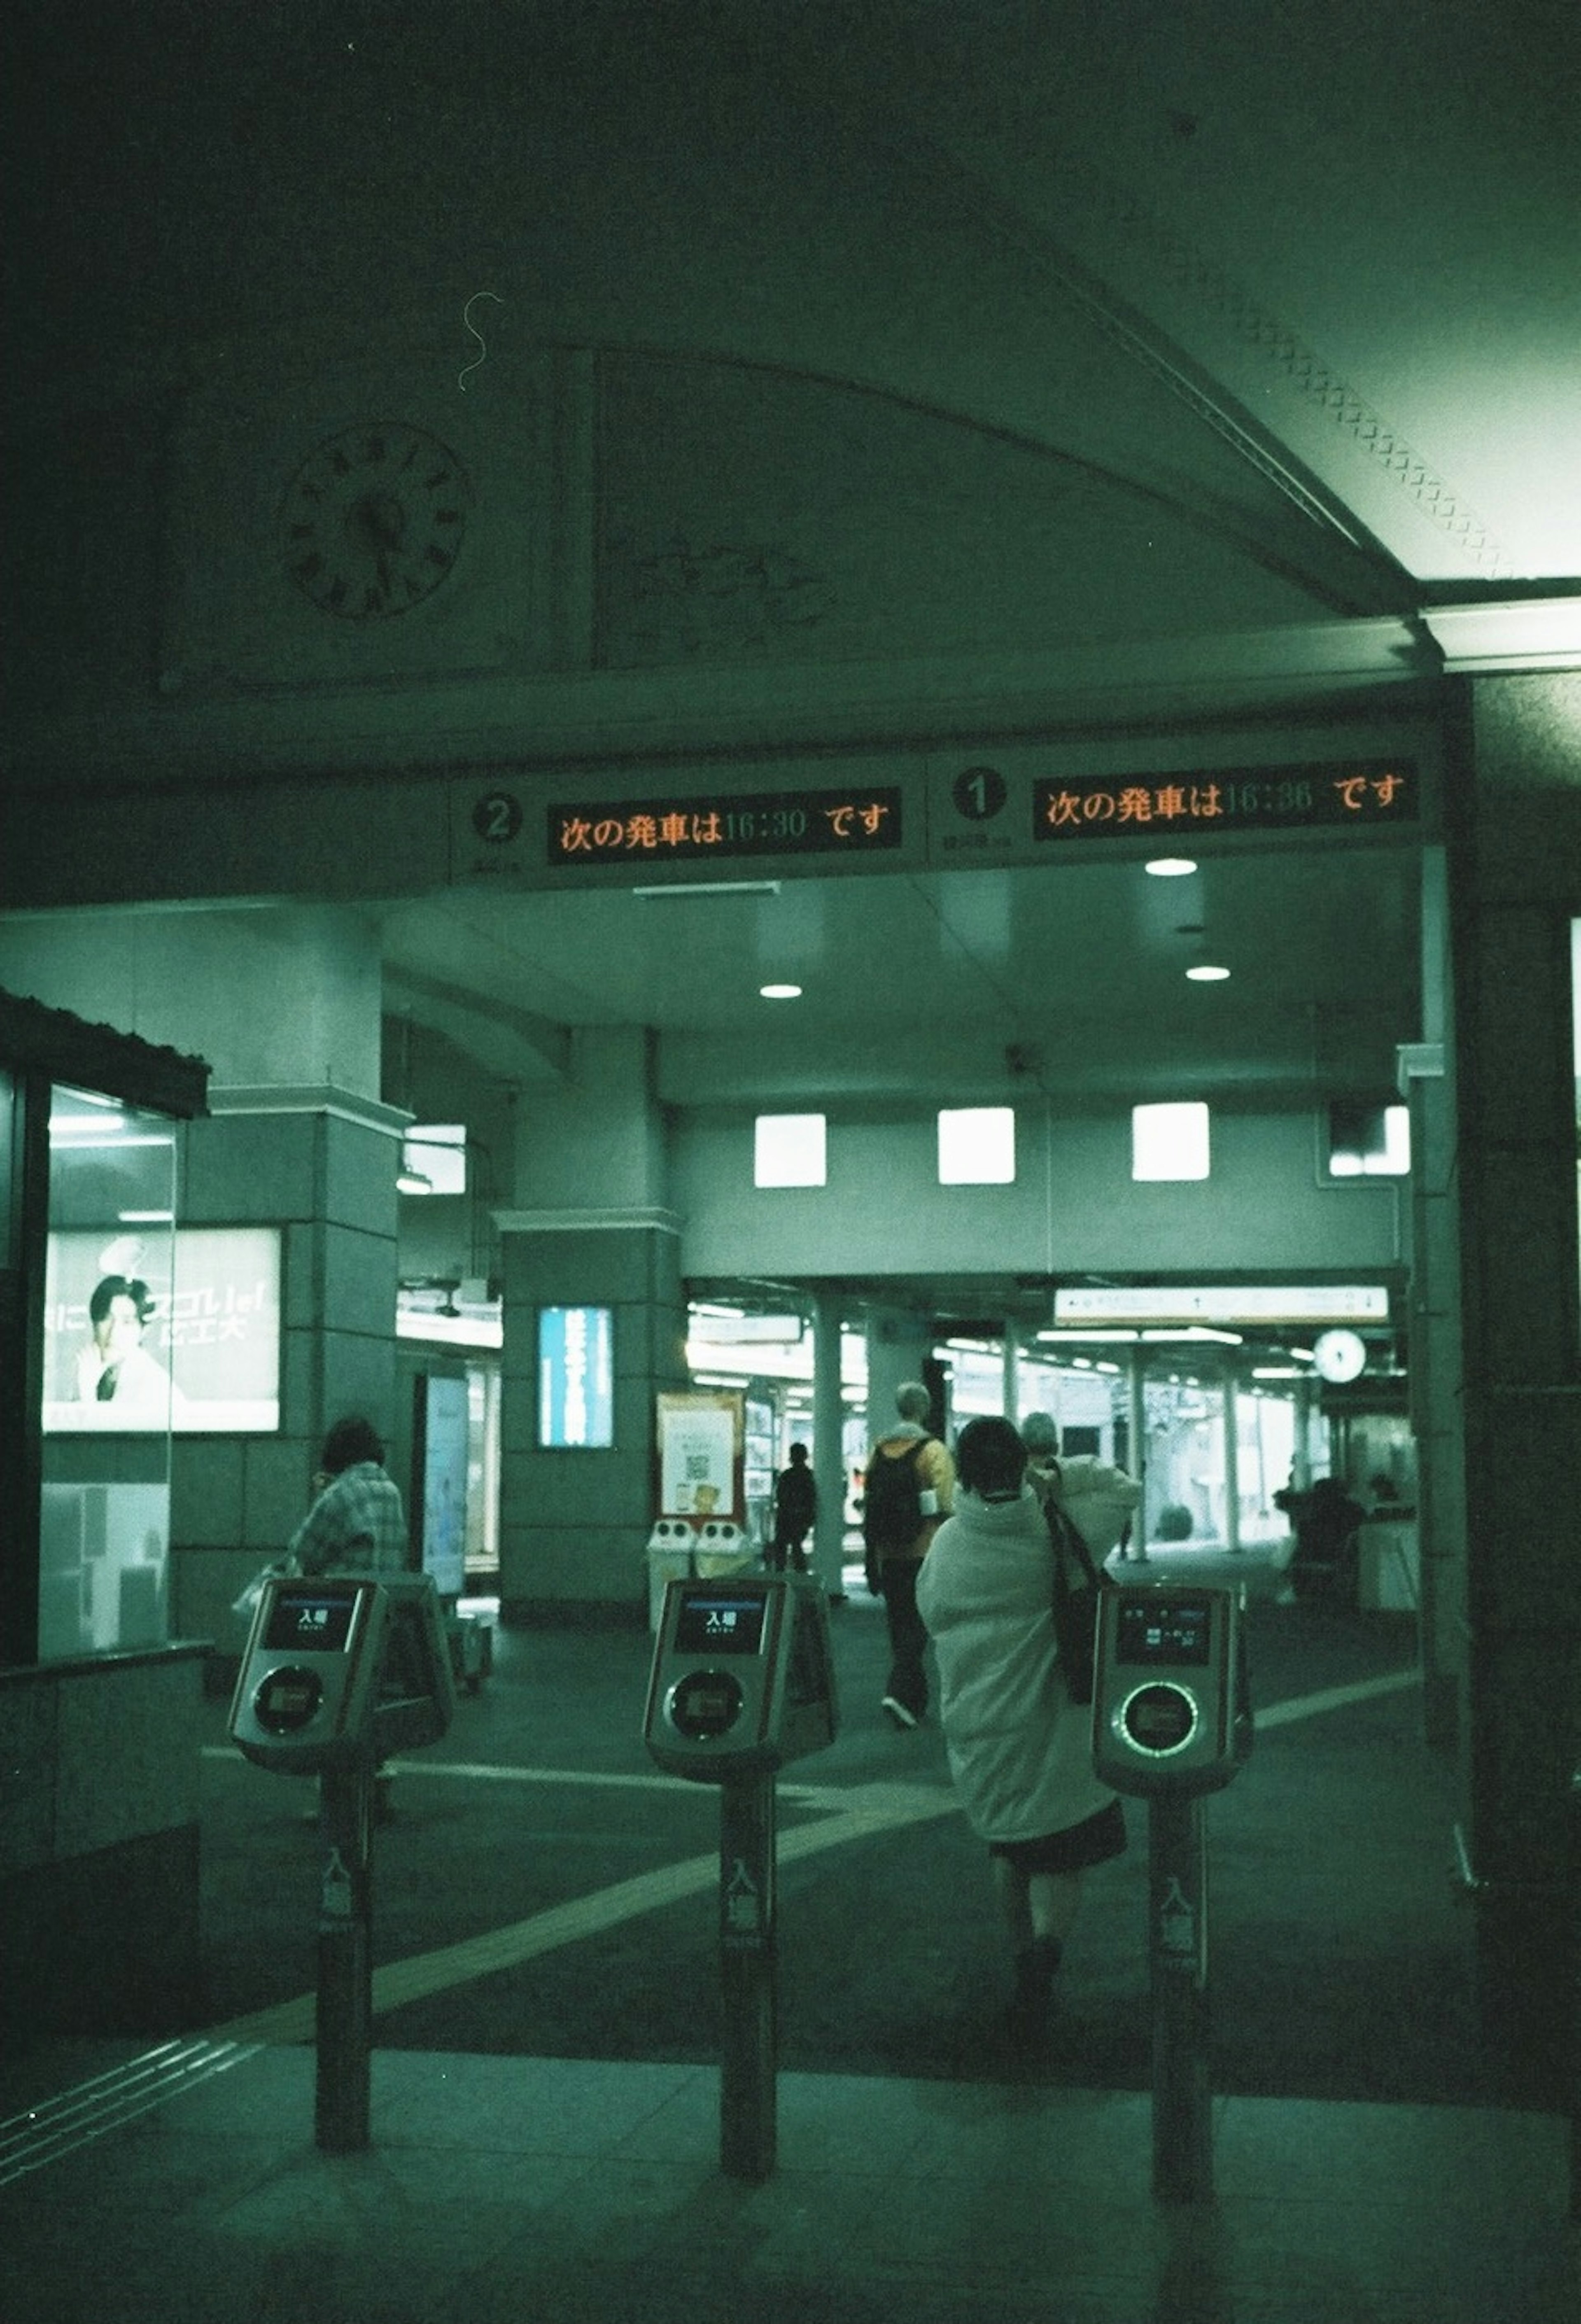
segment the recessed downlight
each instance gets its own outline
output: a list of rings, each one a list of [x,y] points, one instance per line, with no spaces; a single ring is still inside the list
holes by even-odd
[[[759,988],[760,997],[771,1001],[790,1001],[802,997],[803,989],[800,985],[790,982],[775,982],[766,984]]]
[[[1189,981],[1207,982],[1227,981],[1232,973],[1227,966],[1206,964],[1200,964],[1189,968],[1185,973]]]
[[[1182,857],[1161,857],[1146,862],[1144,867],[1147,874],[1159,878],[1171,878],[1186,876],[1195,872],[1199,867],[1194,860]]]

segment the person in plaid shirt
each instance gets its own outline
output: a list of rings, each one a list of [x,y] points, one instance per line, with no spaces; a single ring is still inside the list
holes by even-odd
[[[384,1445],[369,1422],[358,1416],[339,1419],[328,1432],[314,1481],[316,1497],[308,1516],[290,1541],[290,1553],[303,1575],[344,1574],[375,1576],[406,1570],[407,1534],[400,1494],[383,1469]]]

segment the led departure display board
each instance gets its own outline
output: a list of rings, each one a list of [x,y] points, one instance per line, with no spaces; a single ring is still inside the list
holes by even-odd
[[[722,793],[678,794],[661,799],[552,805],[547,810],[547,859],[550,866],[569,868],[598,864],[639,867],[802,855],[832,856],[880,853],[900,848],[903,836],[901,787],[860,783],[843,788],[740,795]]]
[[[1040,842],[1068,843],[1106,838],[1208,838],[1261,830],[1410,825],[1417,821],[1419,788],[1415,768],[1409,761],[1383,760],[1201,772],[1035,779],[1033,787],[1034,837]]]

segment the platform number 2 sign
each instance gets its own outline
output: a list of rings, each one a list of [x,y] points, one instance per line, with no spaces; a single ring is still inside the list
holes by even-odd
[[[492,845],[504,845],[515,839],[520,830],[523,818],[519,801],[510,792],[494,791],[479,799],[473,807],[472,818],[473,829],[480,839]]]

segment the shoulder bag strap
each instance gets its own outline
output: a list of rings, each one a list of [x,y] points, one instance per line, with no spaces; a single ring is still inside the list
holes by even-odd
[[[1070,1586],[1065,1572],[1064,1560],[1066,1553],[1072,1554],[1081,1570],[1088,1586],[1097,1590],[1100,1585],[1100,1579],[1085,1540],[1076,1525],[1051,1497],[1044,1503],[1044,1511],[1053,1551],[1056,1592]]]

